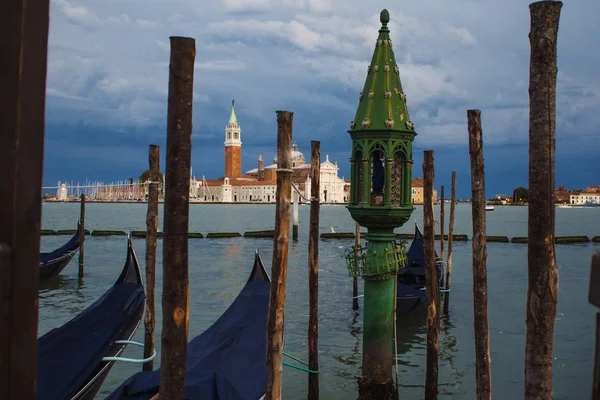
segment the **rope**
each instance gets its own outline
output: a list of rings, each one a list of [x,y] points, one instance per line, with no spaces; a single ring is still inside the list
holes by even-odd
[[[301,367],[288,363],[284,361],[283,364],[283,365],[296,369],[300,370],[304,372],[317,374],[320,372]]]
[[[301,198],[308,202],[319,201],[320,204],[324,204],[315,198],[314,197],[308,198],[304,196],[293,182],[291,183],[292,187]]]
[[[288,353],[284,352],[283,351],[283,355],[285,355],[303,364],[308,366],[309,364],[294,356]]]
[[[293,169],[287,168],[278,168],[277,167],[276,172],[278,172],[293,173]]]
[[[317,374],[320,372],[298,366],[292,364],[287,362],[283,361],[283,365],[309,373],[313,373]],[[309,364],[290,354],[285,352],[282,352],[282,354],[291,358],[303,364],[308,366]]]

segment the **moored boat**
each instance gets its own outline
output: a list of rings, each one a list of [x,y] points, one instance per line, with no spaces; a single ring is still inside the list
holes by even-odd
[[[409,311],[415,308],[425,299],[426,291],[425,259],[424,238],[415,222],[415,233],[411,244],[407,252],[407,263],[406,267],[400,269],[398,273],[398,280],[396,300],[397,302],[397,312],[401,313]],[[439,288],[442,281],[445,262],[435,253],[435,260],[438,282],[437,287]]]
[[[188,343],[186,369],[185,400],[256,400],[264,398],[266,391],[266,351],[267,323],[270,289],[270,279],[264,267],[258,251],[256,251],[253,268],[246,283],[234,301],[215,323]],[[160,383],[160,370],[135,373],[108,396],[107,400],[132,400],[151,399],[159,393]]]
[[[40,269],[39,273],[40,281],[43,281],[59,275],[70,262],[79,249],[80,245],[80,234],[84,227],[78,222],[78,227],[76,232],[67,243],[51,252],[44,252],[40,253],[40,264],[39,262]]]
[[[58,399],[83,400],[90,400],[94,398],[110,370],[128,344],[133,343],[131,339],[140,323],[144,310],[145,294],[138,262],[130,238],[128,238],[127,255],[125,264],[116,282],[98,299],[75,317],[63,325],[50,331],[38,339],[38,360],[37,399],[54,400]]]

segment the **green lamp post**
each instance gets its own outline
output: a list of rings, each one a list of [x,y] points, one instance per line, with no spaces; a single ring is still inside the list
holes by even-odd
[[[414,208],[411,201],[412,159],[412,142],[416,135],[406,107],[406,96],[403,91],[388,29],[389,13],[384,9],[380,15],[381,26],[363,90],[360,94],[358,109],[349,131],[352,141],[350,202],[347,207],[353,219],[368,229],[366,253],[359,256],[354,262],[355,274],[364,277],[364,304],[362,376],[359,382],[359,399],[387,399],[396,396],[392,377],[394,309],[395,295],[394,279],[400,264],[400,249],[396,246],[394,229],[403,225],[409,218]]]

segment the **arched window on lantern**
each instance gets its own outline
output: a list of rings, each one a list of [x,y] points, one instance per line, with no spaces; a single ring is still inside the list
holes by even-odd
[[[371,153],[370,161],[371,165],[371,205],[383,206],[384,202],[384,192],[386,184],[385,179],[385,153],[380,150],[376,150]]]
[[[364,185],[363,187],[364,175],[364,169],[362,152],[359,150],[355,152],[354,159],[355,178],[356,184],[356,189],[354,192],[354,204],[358,205],[362,203],[363,199],[363,191]]]
[[[405,158],[401,151],[397,151],[394,155],[391,176],[391,202],[392,206],[402,206],[402,190],[403,170],[403,166]]]

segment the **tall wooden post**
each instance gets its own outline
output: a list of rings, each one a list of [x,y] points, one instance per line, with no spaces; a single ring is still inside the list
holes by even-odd
[[[79,252],[79,266],[78,277],[84,277],[84,252],[85,230],[85,217],[86,195],[81,193],[80,216],[80,223],[81,227],[79,233],[79,239],[80,243]]]
[[[41,200],[44,142],[45,100],[49,14],[49,0],[33,0],[17,2],[7,1],[0,2],[0,86],[0,160],[0,276],[0,398],[8,400],[32,400],[36,398],[38,307]]]
[[[444,237],[445,229],[444,222],[445,224],[444,205],[445,199],[444,186],[441,186],[440,191],[440,256],[439,256],[443,261],[444,257]]]
[[[452,170],[451,191],[450,216],[449,217],[448,245],[448,249],[446,267],[446,280],[445,284],[446,292],[444,298],[444,314],[448,316],[449,310],[450,284],[451,284],[452,260],[452,245],[453,241],[454,221],[455,212],[456,196],[456,172]]]
[[[144,352],[144,358],[150,357],[153,353],[155,345],[155,280],[156,260],[157,234],[159,222],[158,211],[158,202],[160,171],[160,151],[159,146],[151,144],[149,148],[149,166],[148,205],[146,221],[147,232],[146,239],[145,264],[146,264],[146,303],[144,321],[145,329]],[[143,368],[144,371],[153,371],[153,360],[144,363]]]
[[[309,316],[308,339],[309,369],[317,372],[319,368],[318,355],[318,264],[319,248],[318,250],[319,236],[320,190],[320,141],[311,141],[311,170],[310,174],[311,184],[310,232],[309,237],[308,262],[309,268],[308,274],[309,292]],[[319,400],[319,375],[314,373],[308,373],[308,400]]]
[[[292,163],[291,159],[291,148],[293,117],[293,112],[285,111],[277,111],[278,132],[277,141],[278,156],[277,173],[276,210],[274,233],[274,252],[273,250],[269,311],[267,323],[267,353],[266,400],[281,400],[282,376],[283,327],[284,308],[286,292],[290,217]]]
[[[527,327],[525,357],[525,399],[552,399],[552,388],[553,334],[558,296],[558,273],[554,249],[555,233],[555,208],[554,199],[555,177],[555,130],[557,55],[557,35],[562,1],[541,1],[530,4],[531,30],[529,35],[531,50],[529,96],[530,102],[529,125],[529,194],[528,217],[528,282],[526,323]]]
[[[163,292],[162,299],[163,317],[159,399],[164,400],[184,399],[185,392],[186,360],[187,353],[189,308],[188,253],[189,197],[191,154],[192,115],[193,93],[193,79],[195,55],[195,42],[194,38],[178,37],[170,37],[171,46],[169,78],[165,183],[163,254]]]
[[[478,400],[491,399],[491,378],[490,349],[488,329],[487,284],[486,220],[485,208],[486,200],[482,131],[481,127],[480,110],[467,110],[469,142],[469,149],[471,168],[472,214],[473,237],[472,246],[473,292],[473,299],[476,371],[476,394]]]
[[[589,303],[598,308],[600,308],[600,251],[593,254],[591,262],[590,278],[588,299]],[[592,400],[600,400],[600,313],[596,312],[596,329],[594,362],[593,375],[592,396]]]
[[[298,194],[294,189],[292,194],[293,202],[293,228],[292,232],[293,240],[296,241],[298,240],[298,204],[299,196]]]
[[[423,173],[424,179],[424,222],[425,256],[426,288],[427,310],[427,323],[426,378],[425,399],[432,400],[437,399],[438,393],[438,364],[439,344],[438,335],[440,327],[439,314],[439,295],[437,273],[435,261],[434,219],[433,204],[433,188],[435,176],[434,171],[434,153],[431,149],[424,151]]]
[[[353,310],[359,310],[358,293],[358,275],[353,275]],[[360,246],[360,224],[356,221],[355,230],[355,252],[354,250],[355,258],[355,262],[358,263],[359,250]],[[358,270],[358,268],[355,269]]]

